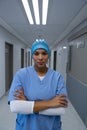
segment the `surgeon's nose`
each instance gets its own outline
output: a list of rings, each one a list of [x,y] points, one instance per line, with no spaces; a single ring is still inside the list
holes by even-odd
[[[43,58],[42,54],[39,54],[39,59],[41,60]]]

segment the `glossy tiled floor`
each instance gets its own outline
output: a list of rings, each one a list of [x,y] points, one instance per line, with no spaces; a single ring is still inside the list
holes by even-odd
[[[62,116],[62,125],[63,123],[62,128],[62,130],[87,130],[87,129],[84,125],[82,121],[79,117],[75,110],[74,109],[70,102],[69,101],[69,106],[66,110],[66,114]],[[9,105],[7,103],[7,95],[4,96],[4,97],[0,99],[0,130],[15,130],[15,122],[16,114],[11,113],[9,109]]]

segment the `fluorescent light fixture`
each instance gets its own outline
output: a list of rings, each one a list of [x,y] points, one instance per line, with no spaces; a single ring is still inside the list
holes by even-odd
[[[34,24],[33,20],[30,9],[29,5],[28,0],[22,0],[23,5],[26,13],[27,15],[28,21],[29,19],[30,24]]]
[[[47,20],[47,16],[48,8],[48,4],[49,0],[43,0],[42,11],[42,24],[45,25]]]
[[[32,0],[34,12],[36,23],[36,24],[40,24],[40,22],[39,11],[38,0]]]
[[[63,49],[67,49],[67,47],[65,46],[63,46]]]

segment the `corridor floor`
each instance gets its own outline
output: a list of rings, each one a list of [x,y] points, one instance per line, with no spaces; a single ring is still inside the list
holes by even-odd
[[[69,105],[67,109],[66,108],[66,112],[65,115],[62,115],[62,125],[63,123],[62,128],[62,130],[87,130],[87,129],[84,125],[84,124],[80,118],[79,117],[77,113],[74,109],[70,102],[69,101]],[[16,114],[10,112],[9,107],[9,105],[7,103],[7,99],[8,95],[5,95],[4,97],[0,99],[0,130],[15,130],[15,122]]]

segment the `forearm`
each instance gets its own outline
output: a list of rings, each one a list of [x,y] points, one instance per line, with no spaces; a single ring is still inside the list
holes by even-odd
[[[22,101],[18,100],[13,100],[15,101],[11,101],[10,104],[10,108],[11,112],[15,113],[26,114],[33,114],[34,112],[34,107],[36,109],[38,108],[38,112],[39,110],[38,114],[47,115],[51,116],[56,115],[61,115],[65,113],[65,108],[61,107],[57,108],[49,108],[50,105],[48,105],[48,102],[44,101],[39,102],[35,103],[41,106],[39,108],[37,107],[33,101],[26,101],[20,100]],[[35,107],[36,106],[36,108]]]
[[[60,105],[56,103],[57,104],[53,103],[53,98],[52,100],[42,101],[37,101],[34,103],[34,107],[33,111],[36,113],[44,115],[54,116],[55,114],[55,116],[60,115],[66,114],[65,113],[65,107],[68,107],[66,105],[62,106],[60,106]]]
[[[14,100],[10,102],[10,108],[11,112],[15,113],[26,114],[32,114],[33,112],[34,105],[34,101],[30,101],[18,100]]]
[[[15,113],[28,114],[37,113],[42,110],[44,110],[50,108],[50,105],[48,105],[48,101],[35,101],[37,102],[32,101],[18,100],[14,100],[10,102],[10,108],[11,112]]]
[[[60,107],[62,108],[66,108],[68,104],[68,102],[65,96],[66,95],[60,95],[58,96],[57,96],[49,100],[43,101],[35,101],[34,106],[34,110],[32,110],[36,113],[40,113],[38,112],[41,111],[51,108],[60,108]],[[54,110],[55,109],[53,109],[53,110]]]
[[[40,113],[38,112],[40,111],[51,108],[51,106],[49,102],[49,100],[45,100],[47,101],[35,101],[33,110],[35,114],[36,113]]]
[[[61,107],[57,107],[59,108],[50,108],[39,112],[39,114],[52,116],[62,115],[65,114],[65,108]]]
[[[55,113],[53,112],[58,109],[55,108],[58,108],[63,107],[61,108],[67,107],[67,101],[64,97],[66,96],[62,95],[59,95],[61,96],[57,96],[49,100],[39,101],[32,101],[22,100],[22,99],[24,99],[24,98],[21,99],[21,98],[20,97],[21,100],[18,100],[11,101],[10,106],[11,112],[19,113],[26,114],[39,113],[39,115],[42,111],[42,113],[47,112],[45,113],[51,112]],[[48,111],[49,110],[51,111]]]

